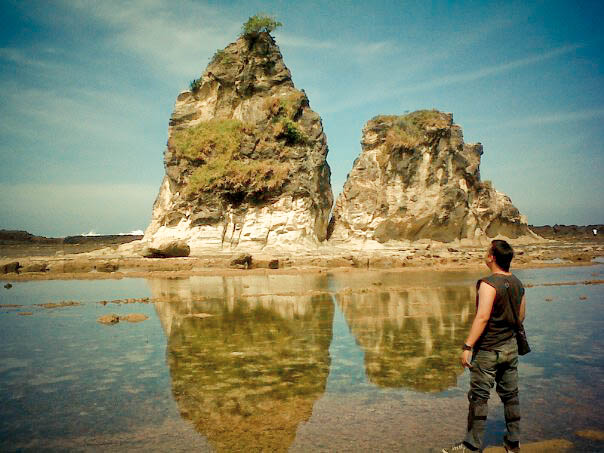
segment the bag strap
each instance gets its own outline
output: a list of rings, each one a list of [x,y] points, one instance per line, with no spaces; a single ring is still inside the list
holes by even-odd
[[[506,279],[504,283],[505,289],[506,287],[506,292],[507,298],[511,308],[514,318],[516,326],[516,329],[518,329],[522,326],[522,322],[521,324],[518,319],[518,315],[515,308],[510,296],[509,288],[510,286],[509,281]]]

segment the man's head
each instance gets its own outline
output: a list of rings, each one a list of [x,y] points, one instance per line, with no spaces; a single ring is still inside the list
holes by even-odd
[[[488,253],[488,257],[492,257],[492,259],[496,265],[504,271],[509,272],[511,262],[514,256],[514,252],[512,248],[506,241],[502,240],[493,240],[489,249]]]

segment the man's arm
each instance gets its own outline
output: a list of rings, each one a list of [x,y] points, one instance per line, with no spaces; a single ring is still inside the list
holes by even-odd
[[[519,314],[518,314],[520,323],[521,322],[523,322],[525,318],[526,308],[526,304],[525,295],[522,296],[522,297]]]
[[[481,282],[478,292],[478,306],[476,315],[474,319],[468,335],[466,339],[465,344],[473,347],[482,334],[491,315],[492,309],[496,294],[496,289],[484,282]],[[471,367],[470,363],[471,351],[464,350],[461,357],[462,365],[465,367]]]

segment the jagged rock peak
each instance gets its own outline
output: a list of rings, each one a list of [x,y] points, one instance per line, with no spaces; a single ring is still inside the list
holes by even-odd
[[[483,148],[481,144],[465,144],[461,127],[453,123],[453,114],[430,110],[421,110],[401,116],[377,116],[367,122],[363,130],[361,155],[355,162],[335,207],[329,230],[330,242],[377,246],[392,241],[412,241],[426,239],[443,242],[462,241],[475,243],[500,236],[512,239],[522,238],[533,239],[537,238],[528,229],[526,220],[513,205],[507,196],[495,190],[489,181],[481,182],[479,167]]]
[[[185,91],[178,96],[170,122],[168,143],[164,156],[165,176],[153,210],[152,221],[145,234],[145,240],[153,242],[183,238],[190,244],[192,253],[202,248],[262,248],[268,246],[315,246],[325,239],[331,206],[333,201],[330,183],[330,170],[326,160],[328,150],[320,116],[311,110],[306,93],[295,88],[278,47],[269,33],[261,32],[242,36],[223,50],[217,51],[202,76],[191,83],[191,90]]]

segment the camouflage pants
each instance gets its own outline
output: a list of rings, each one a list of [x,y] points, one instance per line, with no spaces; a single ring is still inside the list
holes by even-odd
[[[467,432],[464,442],[476,449],[482,450],[482,446],[488,411],[488,401],[492,387],[496,384],[496,390],[504,405],[504,413],[507,431],[504,437],[504,441],[510,448],[517,448],[519,444],[520,424],[520,413],[518,393],[518,354],[515,336],[494,350],[479,350],[475,352],[472,361],[470,388],[468,395],[469,402],[468,425]]]

